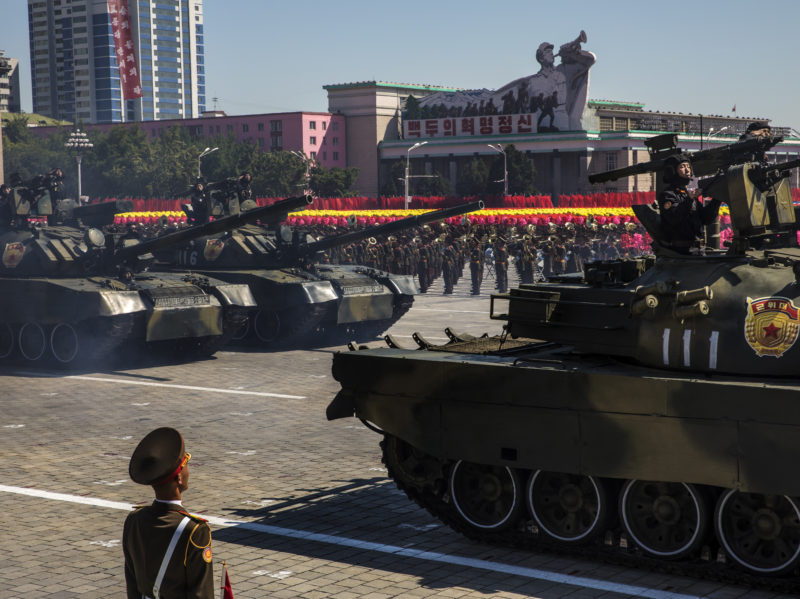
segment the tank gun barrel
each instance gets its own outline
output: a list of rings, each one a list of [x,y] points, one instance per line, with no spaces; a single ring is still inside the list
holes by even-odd
[[[480,210],[485,206],[481,200],[457,206],[437,210],[372,227],[322,239],[300,247],[300,255],[312,255],[317,252],[324,251],[330,248],[358,241],[373,236],[390,234],[404,229],[422,225],[439,220]]]
[[[691,163],[695,176],[705,176],[713,174],[733,165],[756,160],[765,152],[783,140],[781,136],[765,136],[746,139],[719,147],[687,154]],[[589,183],[603,183],[641,174],[661,171],[670,155],[681,154],[680,150],[676,146],[671,154],[662,153],[659,157],[650,161],[599,173],[589,175]]]
[[[292,210],[310,205],[313,199],[310,195],[284,199],[268,206],[261,207],[241,213],[228,216],[197,226],[185,229],[119,249],[115,252],[113,261],[118,264],[132,258],[198,238],[238,228],[244,225],[260,220],[266,224],[273,224],[281,220]]]

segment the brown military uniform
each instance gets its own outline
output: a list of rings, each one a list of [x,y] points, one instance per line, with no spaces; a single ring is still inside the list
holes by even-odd
[[[213,580],[210,527],[203,519],[189,514],[179,505],[154,500],[152,505],[138,508],[127,517],[124,526],[122,543],[125,561],[125,574],[128,599],[140,599],[154,596],[153,587],[166,552],[174,533],[185,516],[191,518],[181,534],[170,559],[160,587],[160,599],[186,598],[199,599],[214,599],[215,590]]]

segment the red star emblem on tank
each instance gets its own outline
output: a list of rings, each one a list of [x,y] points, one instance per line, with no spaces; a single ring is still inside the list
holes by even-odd
[[[799,308],[793,304],[791,299],[783,297],[771,297],[754,299],[747,297],[747,312],[745,320],[745,338],[758,356],[767,356],[780,357],[793,346],[798,337],[799,323]]]
[[[3,265],[7,268],[15,268],[21,261],[25,252],[24,244],[20,242],[9,242],[5,246],[2,258]]]
[[[205,245],[203,254],[206,261],[213,261],[217,259],[222,252],[225,244],[223,240],[217,239],[207,239]]]

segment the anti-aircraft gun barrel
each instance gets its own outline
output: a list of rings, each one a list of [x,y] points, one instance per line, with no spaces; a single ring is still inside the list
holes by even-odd
[[[732,165],[757,160],[765,152],[784,139],[779,136],[764,136],[751,138],[714,148],[690,153],[686,153],[692,165],[694,175],[700,177],[714,174]],[[589,175],[589,183],[603,183],[641,174],[661,171],[670,155],[682,154],[678,148],[674,147],[671,152],[660,151],[659,157],[650,161],[599,173]]]
[[[273,224],[281,220],[292,210],[310,205],[314,201],[310,195],[284,199],[268,206],[261,207],[241,213],[227,216],[198,226],[192,227],[161,236],[119,249],[114,253],[113,262],[120,264],[132,258],[198,238],[238,228],[244,225],[260,220],[266,224]]]
[[[376,226],[322,239],[308,244],[299,248],[300,255],[311,255],[338,246],[358,241],[373,236],[390,234],[404,229],[422,225],[439,220],[480,210],[484,207],[484,202],[478,201],[433,211]]]

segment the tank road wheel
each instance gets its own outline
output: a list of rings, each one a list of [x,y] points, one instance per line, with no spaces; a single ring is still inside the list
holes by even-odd
[[[398,484],[399,488],[410,487],[419,491],[428,487],[433,488],[439,480],[443,479],[442,465],[440,461],[397,437],[387,434],[382,444],[384,455],[384,462],[391,476]]]
[[[476,464],[460,460],[453,467],[450,478],[450,495],[454,506],[461,519],[473,528],[485,531],[498,531],[506,529],[514,524],[520,505],[520,483],[517,475],[511,468]]]
[[[3,323],[0,327],[0,359],[4,359],[10,357],[14,350],[16,341],[12,326],[8,323]]]
[[[787,496],[746,493],[731,489],[723,494],[718,501],[715,516],[716,533],[727,554],[739,564],[749,570],[761,574],[782,574],[795,568],[800,562],[800,509],[796,500]]]
[[[259,310],[253,318],[253,329],[256,336],[262,343],[270,343],[277,340],[281,331],[281,319],[278,313],[274,311],[264,310]]]
[[[609,493],[603,480],[594,477],[538,470],[532,473],[528,482],[526,494],[529,511],[542,531],[550,537],[566,543],[579,543],[589,541],[605,531],[611,510],[609,506]]]
[[[78,333],[72,325],[65,323],[59,323],[51,330],[49,342],[52,354],[56,360],[62,364],[70,364],[76,357],[80,349],[80,342]]]
[[[684,483],[655,482],[635,480],[630,480],[624,485],[620,498],[620,511],[624,529],[632,540],[647,554],[667,559],[677,559],[687,556],[700,547],[704,539],[708,524],[708,516],[705,501],[701,493],[695,486]]]
[[[25,359],[29,361],[37,361],[43,356],[47,348],[47,337],[42,327],[38,323],[32,322],[27,322],[21,326],[18,336],[18,340],[20,352]]]

